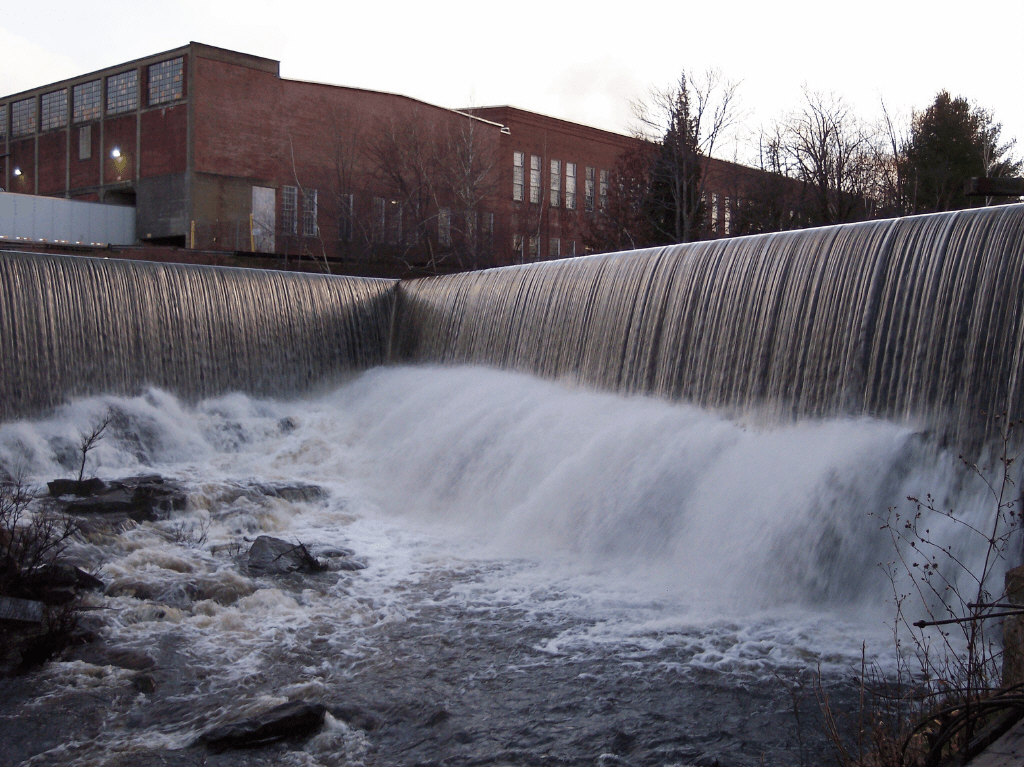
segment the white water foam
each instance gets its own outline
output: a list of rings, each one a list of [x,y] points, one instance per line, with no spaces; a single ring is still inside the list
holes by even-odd
[[[863,419],[806,423],[759,430],[690,407],[576,390],[520,375],[473,368],[425,368],[377,368],[318,398],[268,402],[234,394],[189,406],[158,390],[134,398],[100,397],[77,401],[50,418],[0,425],[1,465],[24,470],[34,484],[72,472],[75,442],[110,409],[116,418],[88,462],[105,479],[152,471],[183,481],[190,490],[190,509],[162,522],[141,525],[110,541],[81,543],[77,554],[100,563],[111,638],[126,646],[152,648],[170,634],[186,641],[191,662],[206,670],[194,698],[245,697],[259,710],[289,697],[266,673],[285,656],[302,665],[307,684],[327,686],[379,658],[374,628],[419,619],[436,607],[507,622],[507,631],[522,631],[533,650],[521,661],[524,670],[579,653],[614,651],[628,674],[630,659],[653,658],[669,673],[706,669],[758,678],[786,668],[856,665],[863,645],[882,665],[891,646],[891,587],[878,564],[892,558],[891,543],[880,527],[888,508],[926,491],[978,521],[986,512],[984,494],[909,428]],[[261,533],[313,544],[315,550],[350,548],[369,568],[337,580],[289,588],[239,572],[237,555]],[[319,484],[330,493],[325,499],[297,503],[259,494],[257,485],[298,482]],[[119,682],[76,664],[54,664],[41,700],[60,695],[71,677],[85,675],[91,684]],[[145,736],[176,747],[188,743],[202,725],[198,719],[152,730]],[[964,538],[955,525],[946,532],[933,527],[952,542]],[[433,629],[459,636],[459,624]],[[206,710],[203,722],[226,712]]]

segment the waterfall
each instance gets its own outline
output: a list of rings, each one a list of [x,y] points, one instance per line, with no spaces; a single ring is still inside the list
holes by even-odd
[[[733,412],[755,412],[773,421],[852,414],[911,423],[957,441],[993,434],[996,413],[1024,413],[1021,332],[1024,310],[1024,205],[1012,205],[568,259],[402,282],[0,252],[0,326],[2,419],[43,409],[78,395],[105,392],[129,393],[151,384],[192,399],[235,389],[260,396],[301,391],[344,373],[387,363],[478,364],[519,371],[623,394],[647,394]]]
[[[300,392],[347,373],[384,363],[393,299],[393,282],[280,272],[1,252],[0,261],[0,420],[41,411],[77,396],[104,393],[132,394],[151,384],[192,400],[231,390],[260,395]]]
[[[997,413],[1023,414],[1021,323],[1024,316],[1024,204],[679,245],[626,253],[600,255],[400,283],[392,354],[402,361],[481,364],[573,381],[612,392],[649,394],[732,411],[757,410],[774,420],[851,414],[918,423],[956,439],[991,433]]]

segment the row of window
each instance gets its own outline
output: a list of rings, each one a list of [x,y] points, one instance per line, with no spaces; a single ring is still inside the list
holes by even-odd
[[[711,230],[717,233],[719,226],[719,194],[711,193],[710,198],[709,217]],[[728,236],[731,232],[731,219],[732,207],[730,198],[722,197],[722,217],[723,233]],[[704,199],[706,205],[707,203],[707,197],[705,194]]]
[[[67,126],[69,113],[68,89],[64,88],[44,94],[40,97],[38,110],[35,96],[10,103],[10,127],[8,135],[8,104],[0,105],[0,141],[9,137],[18,138],[37,132],[37,117],[39,130],[46,131]],[[147,70],[148,106],[155,106],[181,99],[184,93],[183,84],[184,58],[180,57],[150,65]],[[114,115],[137,110],[139,100],[139,70],[135,69],[106,77],[106,114]],[[98,79],[73,86],[71,96],[71,118],[74,124],[99,119],[102,115],[103,79]]]
[[[520,261],[536,261],[540,259],[540,244],[541,240],[539,236],[533,236],[525,237],[521,235],[513,235],[513,250],[519,257]],[[564,256],[568,257],[577,255],[575,240],[568,240],[565,253],[563,253],[561,238],[553,237],[548,239],[548,258],[554,259]]]
[[[577,163],[564,162],[564,190],[563,186],[563,166],[560,160],[552,159],[550,163],[549,176],[550,183],[548,199],[550,207],[564,207],[569,210],[577,210]],[[525,152],[515,151],[513,158],[513,179],[512,200],[522,202],[526,188]],[[529,203],[542,204],[542,158],[531,154],[529,174]],[[595,206],[595,189],[596,169],[588,165],[585,169],[584,184],[584,210],[593,213]],[[603,207],[607,202],[609,179],[609,170],[600,170],[600,203]]]
[[[318,191],[314,189],[302,189],[301,220],[299,214],[299,188],[285,185],[282,189],[282,213],[281,230],[284,234],[299,235],[301,226],[301,235],[305,237],[320,237],[321,233],[318,223]],[[399,201],[373,197],[369,233],[373,241],[396,246],[403,244],[403,210]],[[342,194],[339,199],[338,240],[344,242],[352,242],[355,234],[355,203],[353,194]],[[494,226],[494,214],[471,211],[462,214],[463,238],[475,242],[479,224],[483,225],[482,233],[488,241],[492,238]],[[452,209],[441,207],[437,215],[437,242],[442,249],[452,247]]]

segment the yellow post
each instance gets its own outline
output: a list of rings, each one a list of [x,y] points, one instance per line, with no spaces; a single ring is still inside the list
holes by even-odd
[[[190,238],[190,242],[189,246],[191,249],[195,249],[195,241],[196,243],[195,234],[195,222],[194,220],[191,221]]]
[[[254,222],[254,218],[251,212],[249,216],[250,238],[250,252],[256,252],[255,241]]]

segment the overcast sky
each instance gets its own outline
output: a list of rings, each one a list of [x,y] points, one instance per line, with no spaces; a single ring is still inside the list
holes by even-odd
[[[876,118],[881,98],[898,115],[926,107],[942,88],[994,111],[1006,138],[1021,138],[1018,154],[1024,154],[1024,81],[1020,42],[1024,27],[1024,0],[992,0],[945,13],[933,2],[874,0],[846,3],[803,0],[710,2],[627,2],[611,5],[554,0],[495,3],[464,0],[312,3],[305,0],[171,0],[150,2],[53,0],[37,3],[6,3],[0,19],[0,96],[183,45],[191,40],[280,60],[282,76],[401,93],[447,107],[507,104],[624,133],[630,126],[630,103],[653,88],[669,86],[683,69],[694,73],[713,67],[737,82],[748,134],[798,105],[803,87],[840,94],[864,118]],[[715,153],[729,158],[732,147]]]

